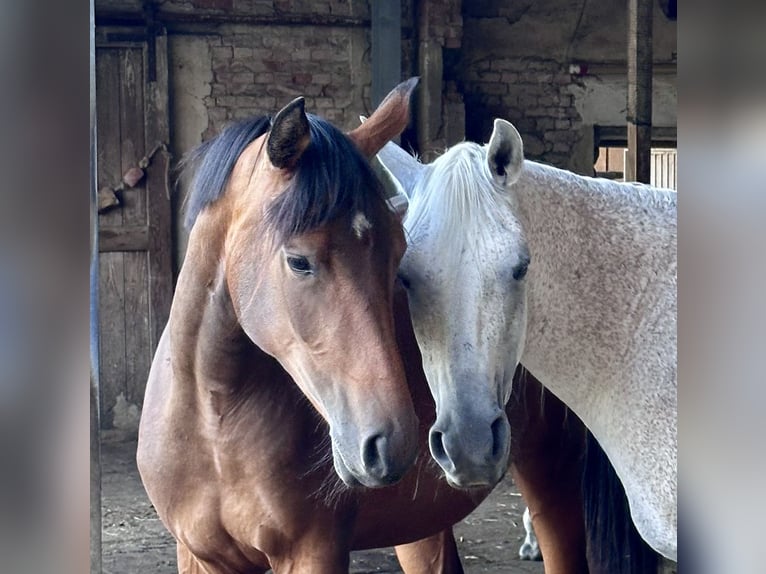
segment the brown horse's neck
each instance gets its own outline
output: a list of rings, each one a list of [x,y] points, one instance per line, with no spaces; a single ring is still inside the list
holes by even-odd
[[[241,400],[241,390],[253,360],[259,355],[267,359],[250,341],[240,327],[232,305],[225,279],[223,250],[225,238],[219,230],[224,228],[215,222],[215,214],[202,214],[192,233],[186,258],[178,282],[170,318],[171,340],[171,358],[174,371],[183,388],[176,389],[186,406],[194,407],[209,418],[221,418]]]

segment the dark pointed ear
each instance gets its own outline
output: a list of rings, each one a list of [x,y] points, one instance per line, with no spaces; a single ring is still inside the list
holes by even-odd
[[[420,78],[414,77],[400,84],[391,91],[372,114],[362,125],[347,134],[367,158],[371,158],[389,141],[402,133],[410,121],[410,102],[411,96]]]
[[[310,126],[304,110],[304,97],[298,97],[279,111],[273,119],[267,142],[267,151],[270,162],[277,168],[292,169],[296,166],[301,156],[310,143]]]
[[[511,185],[517,181],[523,168],[524,161],[522,140],[517,130],[510,122],[499,118],[494,120],[494,128],[488,145],[487,156],[487,163],[494,180],[500,185],[506,187]]]

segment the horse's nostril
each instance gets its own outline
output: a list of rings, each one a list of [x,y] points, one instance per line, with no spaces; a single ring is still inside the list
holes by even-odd
[[[386,438],[381,434],[375,434],[367,439],[363,444],[362,451],[362,462],[368,473],[384,475],[385,466],[384,457],[384,453],[386,445]]]
[[[493,439],[492,448],[492,457],[494,461],[505,453],[507,446],[509,435],[509,426],[505,415],[499,415],[491,425],[492,439]]]
[[[448,457],[443,443],[443,432],[432,430],[429,434],[429,447],[433,457],[436,461],[441,463],[447,461]]]

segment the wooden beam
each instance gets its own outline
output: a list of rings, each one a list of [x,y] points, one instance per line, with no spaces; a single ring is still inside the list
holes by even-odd
[[[431,0],[426,0],[417,4],[418,48],[418,74],[420,78],[417,94],[416,123],[418,146],[420,156],[426,163],[436,158],[441,150],[435,148],[435,140],[437,140],[442,123],[443,111],[442,90],[443,78],[443,62],[442,45],[434,39],[430,26],[432,10],[440,8],[434,6]]]
[[[625,171],[626,180],[650,183],[651,165],[652,79],[652,9],[654,0],[628,0],[628,59],[627,122],[628,150]]]
[[[121,252],[146,251],[149,246],[149,228],[146,226],[116,226],[110,227],[102,226],[99,230],[99,252]]]
[[[147,169],[146,179],[149,220],[149,260],[150,334],[152,355],[156,348],[168,318],[173,294],[173,277],[170,191],[168,177],[170,158],[166,150],[160,149]],[[156,71],[155,80],[147,83],[146,88],[145,140],[147,149],[151,149],[154,145],[170,142],[169,117],[168,58],[167,35],[158,35],[155,40],[156,44]]]

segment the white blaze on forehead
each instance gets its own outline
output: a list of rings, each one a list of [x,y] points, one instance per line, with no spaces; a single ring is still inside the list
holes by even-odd
[[[357,237],[361,239],[364,232],[370,229],[372,225],[365,215],[361,212],[357,212],[354,217],[352,221],[352,228],[357,236]]]

